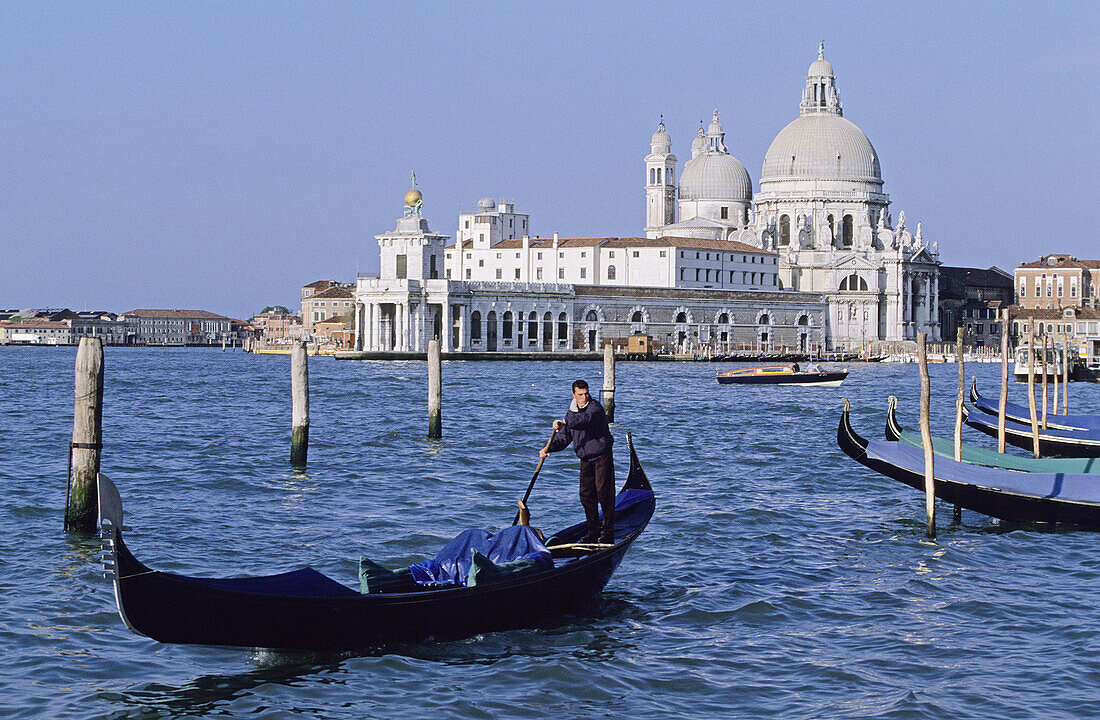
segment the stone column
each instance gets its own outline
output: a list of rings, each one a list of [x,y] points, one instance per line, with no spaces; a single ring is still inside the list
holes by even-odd
[[[354,349],[358,351],[363,351],[363,304],[357,301],[355,305],[354,325],[355,331],[355,340]]]

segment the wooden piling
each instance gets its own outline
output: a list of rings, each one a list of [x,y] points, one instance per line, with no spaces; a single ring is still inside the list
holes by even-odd
[[[921,386],[920,409],[920,430],[924,452],[925,468],[924,478],[926,501],[927,529],[927,537],[935,540],[936,534],[934,481],[934,458],[930,425],[930,381],[928,367],[926,333],[917,333],[919,367]]]
[[[103,351],[101,338],[82,337],[79,343],[75,366],[75,389],[74,422],[70,453],[68,485],[64,526],[66,530],[87,533],[95,532],[98,520],[97,475],[99,471],[102,445]]]
[[[1028,335],[1028,394],[1030,417],[1033,439],[1033,453],[1035,458],[1040,458],[1039,432],[1034,389],[1034,379],[1035,363],[1034,342],[1036,338],[1034,331],[1034,319],[1029,317],[1028,326],[1029,330]]]
[[[963,356],[964,328],[960,326],[957,330],[957,338],[956,349],[958,376],[958,386],[956,402],[956,414],[954,442],[955,461],[961,461],[962,414],[965,388],[965,370]]]
[[[309,418],[308,359],[305,341],[296,341],[291,352],[292,414],[292,431],[291,464],[302,465],[306,463],[308,450]]]
[[[1042,377],[1041,381],[1042,399],[1041,428],[1047,429],[1048,388],[1048,356],[1049,334],[1044,333],[1042,340]]]
[[[998,408],[998,452],[1005,453],[1006,447],[1006,411],[1008,387],[1009,365],[1009,344],[1010,317],[1007,310],[1003,310],[1001,329],[1001,389]]]
[[[615,401],[615,361],[613,345],[609,342],[604,345],[603,393],[602,402],[608,422],[614,423]]]
[[[1063,368],[1063,392],[1062,415],[1068,414],[1068,394],[1069,372],[1069,333],[1064,333],[1063,338],[1064,343],[1063,346],[1064,353]]]
[[[1052,414],[1057,415],[1059,402],[1059,382],[1061,373],[1059,371],[1057,361],[1057,344],[1053,339],[1051,343],[1055,360],[1054,364],[1053,381]],[[1065,357],[1063,357],[1063,369],[1065,366]]]
[[[428,438],[442,438],[442,374],[440,342],[433,338],[428,344],[427,358],[428,362]]]
[[[956,416],[954,442],[955,461],[961,462],[962,456],[961,450],[962,440],[963,411],[965,387],[964,338],[964,329],[961,325],[957,330],[956,354],[958,375],[958,385],[956,403]],[[953,520],[961,523],[961,507],[955,503],[953,510]]]

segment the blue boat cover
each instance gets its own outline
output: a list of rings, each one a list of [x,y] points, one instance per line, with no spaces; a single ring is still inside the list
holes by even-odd
[[[618,542],[645,526],[652,515],[655,498],[653,490],[630,489],[620,492],[616,497],[616,510],[614,528],[615,541]],[[586,534],[587,526],[583,521],[561,531],[552,538],[556,542],[564,543],[577,541]]]
[[[1091,429],[1073,430],[1050,427],[1048,422],[1048,428],[1039,428],[1040,439],[1047,439],[1083,443],[1089,445],[1095,445],[1100,443],[1100,429]],[[981,412],[969,412],[966,418],[967,424],[976,427],[992,428],[996,432],[998,421],[996,416]],[[1010,432],[1030,434],[1032,431],[1030,421],[1026,423],[1019,422],[1006,416],[1006,427]]]
[[[448,543],[434,558],[408,566],[414,580],[421,585],[443,586],[466,585],[475,550],[497,565],[523,559],[534,559],[538,568],[553,568],[553,562],[549,551],[531,527],[523,525],[515,525],[495,534],[479,529],[465,530]]]
[[[1048,419],[1048,427],[1055,424],[1061,429],[1069,429],[1073,428],[1087,431],[1100,432],[1100,415],[1078,414],[1049,414]],[[1020,422],[1030,423],[1030,407],[1011,402],[1006,402],[1006,418],[1018,418]],[[977,409],[995,417],[999,414],[999,398],[995,401],[988,399],[983,396],[979,396],[973,403]]]
[[[934,461],[934,473],[937,480],[976,486],[1024,496],[1053,499],[1090,504],[1100,504],[1100,485],[1095,474],[1079,473],[1059,473],[1025,472],[967,464],[937,456]],[[886,462],[917,474],[924,474],[924,450],[902,443],[879,440],[868,440],[866,453],[869,458]]]

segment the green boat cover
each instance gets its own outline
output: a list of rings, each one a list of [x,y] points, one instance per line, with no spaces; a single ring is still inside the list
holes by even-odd
[[[1018,456],[963,444],[961,448],[962,461],[970,464],[1030,472],[1059,473],[1091,473],[1100,474],[1100,458],[1031,458]],[[937,455],[951,459],[955,457],[953,440],[932,436],[932,451]],[[899,438],[901,442],[916,448],[924,449],[920,433],[908,430],[902,430]]]

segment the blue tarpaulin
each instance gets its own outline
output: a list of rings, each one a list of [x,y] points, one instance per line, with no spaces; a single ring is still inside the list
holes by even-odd
[[[540,567],[549,568],[553,566],[550,552],[529,526],[517,525],[493,534],[481,529],[471,529],[462,532],[451,541],[432,559],[409,566],[414,580],[421,585],[466,585],[474,550],[498,565],[522,559],[534,559]]]

